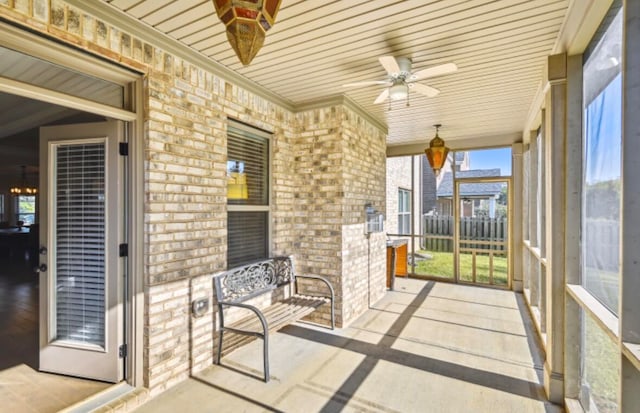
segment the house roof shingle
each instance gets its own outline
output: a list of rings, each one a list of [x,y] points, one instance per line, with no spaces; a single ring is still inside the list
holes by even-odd
[[[504,183],[498,182],[489,182],[487,183],[469,183],[461,185],[460,190],[460,196],[494,196],[500,193]],[[501,176],[499,167],[494,169],[470,170],[456,172],[456,178],[480,178]],[[437,189],[437,197],[453,197],[453,177],[451,172],[446,172],[440,184]]]

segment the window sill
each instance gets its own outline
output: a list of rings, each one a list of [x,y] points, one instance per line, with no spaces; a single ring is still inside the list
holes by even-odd
[[[618,342],[619,338],[619,319],[594,297],[583,287],[579,285],[567,284],[566,291],[583,309],[589,313],[591,317],[595,320],[614,341]]]
[[[640,344],[638,344],[623,342],[622,349],[623,353],[627,358],[636,368],[636,369],[640,370]]]
[[[580,403],[577,399],[573,399],[565,398],[565,409],[566,413],[585,413],[584,409]]]
[[[546,266],[547,263],[546,258],[541,256],[541,251],[539,247],[532,247],[530,241],[528,240],[523,241],[524,245],[530,253],[534,255],[536,258],[541,264]]]
[[[542,331],[541,326],[541,314],[539,308],[531,305],[530,296],[530,289],[524,289],[524,295],[526,304],[529,310],[531,317],[534,326],[542,344],[546,347],[546,333]]]

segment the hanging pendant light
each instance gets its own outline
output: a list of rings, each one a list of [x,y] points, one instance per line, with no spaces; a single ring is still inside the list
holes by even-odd
[[[237,161],[228,161],[227,168],[228,177],[227,190],[227,197],[231,200],[244,200],[248,199],[248,187],[245,173],[244,172],[244,163]]]
[[[21,165],[22,172],[21,179],[22,177],[21,185],[12,187],[10,189],[10,193],[15,196],[24,195],[36,195],[38,191],[36,187],[29,186],[27,183],[26,174],[26,165]]]
[[[218,16],[225,25],[228,40],[241,62],[246,66],[251,62],[263,45],[266,33],[274,24],[277,13],[280,6],[281,0],[213,0],[214,5]]]
[[[433,170],[435,175],[438,176],[446,160],[449,150],[449,148],[445,146],[445,142],[438,135],[438,131],[442,124],[437,124],[433,126],[436,128],[436,134],[434,138],[430,141],[429,146],[425,151],[426,156]]]

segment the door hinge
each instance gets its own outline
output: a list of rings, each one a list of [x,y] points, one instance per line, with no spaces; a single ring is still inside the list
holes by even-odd
[[[123,344],[119,346],[119,358],[123,358],[127,357],[127,345],[125,344]]]
[[[128,142],[120,142],[119,145],[119,154],[123,156],[128,156],[129,154],[129,149]]]
[[[119,257],[128,257],[128,244],[124,243],[123,244],[119,244]]]

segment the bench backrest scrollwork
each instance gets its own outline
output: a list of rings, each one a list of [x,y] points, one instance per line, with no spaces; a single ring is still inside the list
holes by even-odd
[[[256,262],[242,266],[230,269],[214,276],[214,280],[218,302],[242,302],[274,289],[283,285],[295,282],[295,275],[292,258],[287,256],[282,256]]]

